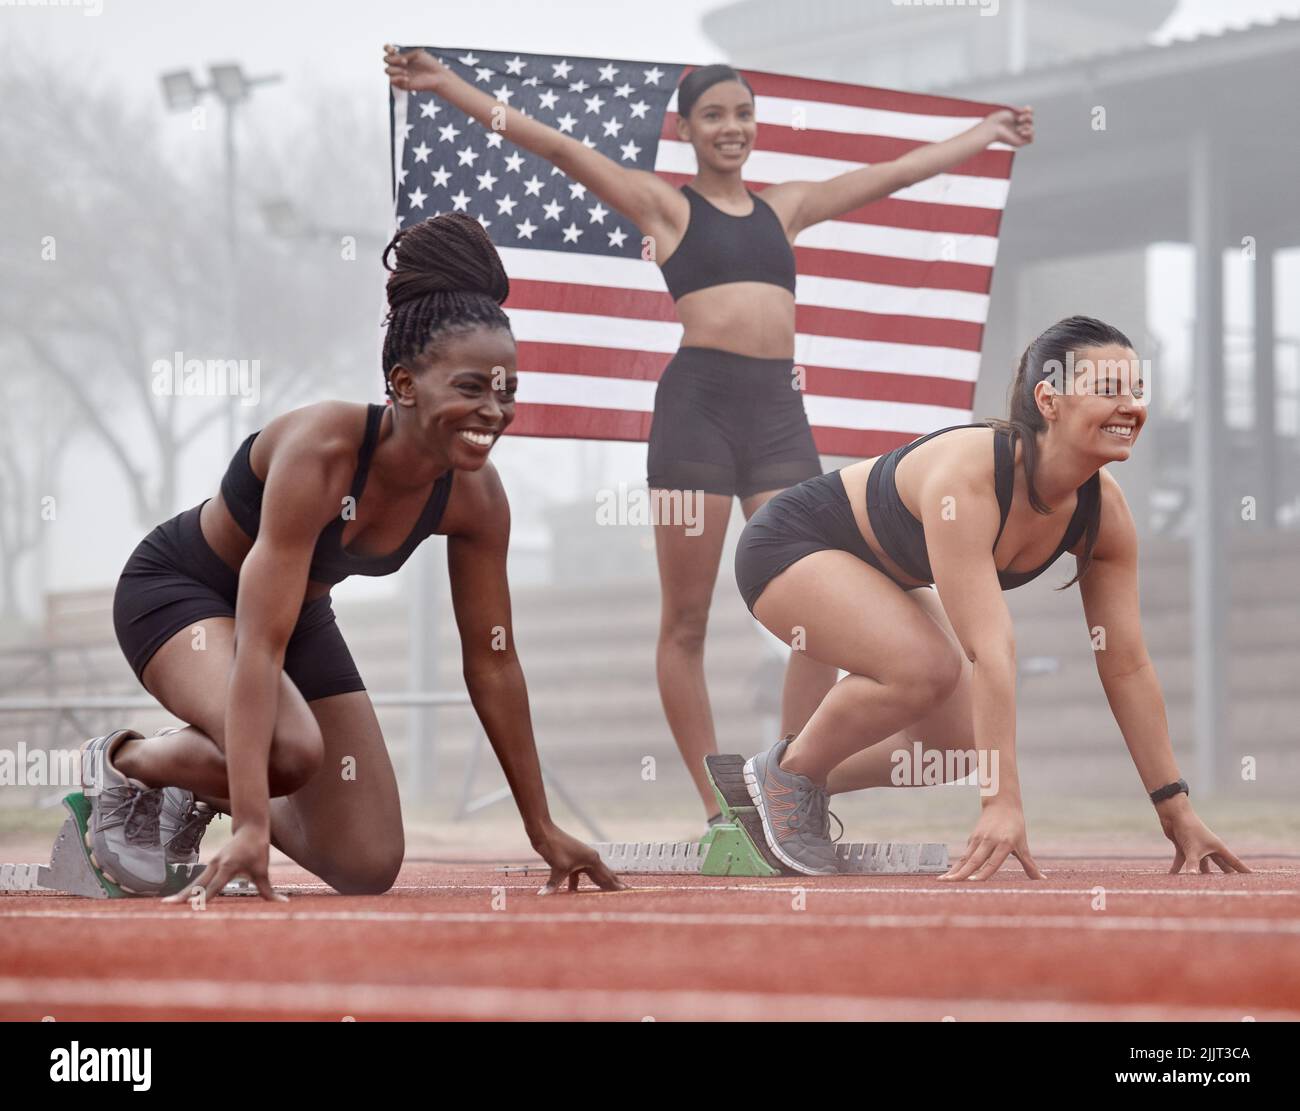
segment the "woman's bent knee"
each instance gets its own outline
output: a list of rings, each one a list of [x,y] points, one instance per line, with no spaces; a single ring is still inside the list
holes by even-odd
[[[297,724],[292,729],[278,729],[273,737],[268,760],[268,778],[271,794],[278,796],[292,794],[312,779],[320,770],[324,757],[324,742],[319,728],[313,720]]]
[[[384,893],[391,889],[397,878],[404,857],[404,847],[400,846],[369,856],[365,859],[350,861],[340,867],[328,870],[321,878],[342,895],[376,895]]]
[[[948,649],[912,659],[907,666],[896,671],[884,680],[907,705],[921,711],[929,711],[946,701],[956,689],[962,674],[962,659],[954,650]]]

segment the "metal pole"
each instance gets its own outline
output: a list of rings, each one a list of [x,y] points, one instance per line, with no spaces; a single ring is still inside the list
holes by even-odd
[[[411,605],[408,627],[408,688],[413,692],[434,690],[437,677],[437,627],[434,619],[437,603],[435,545],[427,542],[418,548],[409,563],[414,580],[410,591]],[[409,802],[428,800],[437,770],[437,740],[435,714],[426,707],[414,707],[408,717],[408,756],[406,772],[406,791]]]
[[[1190,235],[1195,257],[1195,325],[1192,357],[1193,399],[1190,438],[1190,472],[1195,527],[1191,539],[1191,590],[1193,650],[1193,732],[1195,740],[1198,794],[1209,795],[1216,791],[1221,749],[1226,741],[1224,615],[1227,588],[1224,534],[1228,518],[1224,502],[1223,359],[1222,195],[1215,150],[1209,133],[1203,130],[1192,137],[1190,149],[1189,201]]]
[[[1254,266],[1253,297],[1254,398],[1255,434],[1259,450],[1260,472],[1257,513],[1258,520],[1270,532],[1277,527],[1280,459],[1276,426],[1275,333],[1274,294],[1274,252],[1271,245],[1258,247]]]
[[[227,243],[230,273],[230,279],[227,296],[228,322],[227,342],[233,347],[232,355],[238,359],[240,322],[239,315],[239,252],[236,195],[236,181],[237,169],[235,135],[235,102],[224,99],[224,182]],[[226,399],[226,414],[227,456],[233,455],[238,442],[236,394],[232,389]]]

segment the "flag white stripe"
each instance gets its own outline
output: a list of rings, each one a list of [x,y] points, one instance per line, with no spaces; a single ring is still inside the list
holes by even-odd
[[[800,248],[827,249],[923,261],[948,261],[992,268],[995,263],[998,241],[995,237],[970,234],[932,232],[887,226],[837,221],[826,221],[804,229],[795,240]]]
[[[983,324],[987,318],[989,297],[985,294],[921,287],[909,287],[818,276],[798,276],[796,282],[797,304],[827,308],[953,320]]]
[[[798,99],[761,94],[756,97],[755,110],[758,124],[792,127],[796,111],[802,110],[804,128],[812,130],[930,142],[948,139],[981,123],[985,117],[979,116],[961,117],[932,115],[846,105],[809,99]],[[1014,150],[1008,143],[993,143],[987,149]],[[668,112],[677,112],[677,100],[675,92],[668,103]]]
[[[1005,207],[1009,189],[1009,179],[940,173],[928,179],[895,191],[889,196],[900,200],[999,210]],[[767,184],[799,180],[824,181],[838,175],[862,168],[867,163],[758,149],[754,149],[745,162],[744,177],[746,181]],[[693,147],[689,143],[661,138],[656,154],[655,171],[693,175],[698,171]]]
[[[656,382],[552,373],[519,371],[518,398],[521,404],[551,404],[603,410],[653,412]],[[860,430],[878,430],[908,433],[921,429],[968,422],[970,410],[931,405],[810,395],[804,395],[805,410],[812,425]]]
[[[846,339],[814,334],[798,333],[795,342],[795,363],[869,373],[883,372],[975,382],[978,374],[979,352],[947,347]],[[683,330],[679,323],[630,320],[625,318],[535,310],[505,308],[518,341],[597,347],[667,354],[677,352]]]

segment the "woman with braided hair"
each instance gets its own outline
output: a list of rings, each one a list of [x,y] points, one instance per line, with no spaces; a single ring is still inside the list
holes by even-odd
[[[87,743],[98,777],[87,838],[100,871],[132,893],[162,891],[170,864],[194,864],[202,831],[217,811],[233,815],[233,837],[210,861],[197,886],[216,892],[233,876],[247,875],[266,899],[277,899],[267,879],[270,843],[342,893],[383,893],[393,884],[405,852],[397,784],[371,701],[334,619],[329,590],[347,576],[395,573],[425,536],[447,536],[449,573],[469,695],[514,794],[531,843],[552,869],[544,894],[587,875],[604,889],[621,887],[592,849],[557,828],[549,816],[531,727],[525,682],[513,644],[506,564],[510,518],[506,495],[487,455],[514,415],[515,345],[502,304],[510,288],[496,250],[476,220],[445,214],[398,231],[384,253],[390,311],[382,360],[388,406],[323,401],[278,416],[240,445],[215,496],[160,525],[140,543],[121,574],[113,616],[119,642],[142,685],[187,726],[149,739],[124,728]]]

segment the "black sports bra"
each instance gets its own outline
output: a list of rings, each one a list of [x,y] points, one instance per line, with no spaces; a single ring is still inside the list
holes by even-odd
[[[661,266],[665,282],[674,301],[693,291],[731,282],[752,281],[778,285],[794,293],[796,268],[794,255],[779,218],[768,203],[752,191],[753,209],[747,216],[735,216],[722,211],[686,184],[682,187],[690,206],[690,215],[685,233],[677,248]]]
[[[438,478],[412,532],[396,551],[383,556],[360,556],[349,553],[342,545],[341,540],[346,521],[341,512],[321,533],[314,550],[308,580],[333,586],[350,575],[382,576],[393,573],[401,567],[421,541],[436,530],[449,498],[454,472],[453,468]],[[252,470],[250,459],[251,446],[259,432],[254,432],[246,438],[235,453],[221,482],[221,494],[234,520],[254,540],[259,529],[264,483]],[[358,456],[357,467],[349,493],[353,510],[358,508],[377,440],[385,406],[369,404],[364,438]]]
[[[897,491],[895,473],[899,460],[916,446],[954,428],[990,427],[982,423],[944,427],[878,457],[869,474],[867,485],[867,510],[872,530],[885,553],[912,578],[932,583],[934,579],[928,557],[923,526],[904,505]],[[998,571],[1000,587],[1007,590],[1026,584],[1043,573],[1065,552],[1077,543],[1100,496],[1100,476],[1098,472],[1076,490],[1077,504],[1062,541],[1048,560],[1036,570],[1025,572]],[[995,488],[1001,511],[1001,520],[994,548],[1004,529],[1011,505],[1014,486],[1014,453],[1008,432],[994,429]]]

